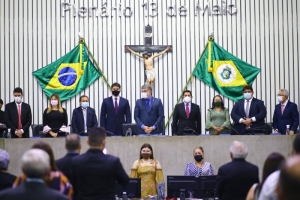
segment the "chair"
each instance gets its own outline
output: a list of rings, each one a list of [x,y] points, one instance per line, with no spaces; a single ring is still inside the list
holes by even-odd
[[[40,133],[38,132],[43,131],[43,125],[41,124],[32,124],[31,126],[32,132],[32,136],[35,137],[40,137]]]

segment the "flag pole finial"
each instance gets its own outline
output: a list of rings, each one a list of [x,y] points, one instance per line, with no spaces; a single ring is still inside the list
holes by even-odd
[[[79,38],[79,43],[83,43],[81,44],[85,43],[84,38]]]
[[[214,39],[214,32],[212,31],[209,36],[208,39],[209,41],[213,41]]]

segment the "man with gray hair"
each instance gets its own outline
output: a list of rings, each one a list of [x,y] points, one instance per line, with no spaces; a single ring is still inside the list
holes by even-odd
[[[230,145],[230,156],[232,161],[220,167],[218,172],[217,191],[217,195],[219,199],[224,200],[245,200],[248,192],[252,185],[259,182],[259,170],[257,166],[250,163],[245,160],[248,154],[248,148],[243,142],[235,141]]]
[[[26,200],[28,199],[33,200],[54,200],[52,199],[59,200],[68,200],[68,197],[52,189],[48,188],[44,182],[44,180],[47,180],[50,172],[50,159],[47,153],[40,149],[30,149],[24,153],[21,159],[21,168],[23,172],[27,177],[26,181],[16,188],[12,188],[4,190],[0,192],[0,200]]]
[[[9,173],[7,171],[10,160],[9,155],[5,150],[0,149],[0,190],[2,190],[7,188],[11,188],[16,178],[16,176]]]
[[[139,135],[144,136],[157,135],[159,134],[163,131],[158,129],[162,128],[161,127],[161,122],[163,121],[164,117],[164,110],[163,105],[160,99],[158,98],[154,98],[152,95],[152,88],[148,85],[146,84],[141,87],[141,99],[137,99],[134,112],[134,118],[139,128]]]
[[[287,126],[288,124],[289,126],[289,133],[287,134],[291,135],[295,133],[298,127],[299,123],[299,114],[297,106],[295,103],[289,101],[288,98],[289,94],[288,90],[284,89],[280,89],[277,96],[277,101],[278,99],[279,104],[276,105],[273,116],[273,124],[274,132],[284,135],[286,134]]]

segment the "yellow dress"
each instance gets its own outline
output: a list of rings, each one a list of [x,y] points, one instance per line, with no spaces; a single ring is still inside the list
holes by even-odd
[[[148,198],[150,194],[151,195],[153,196],[157,195],[157,184],[160,182],[164,182],[164,178],[163,173],[161,168],[159,169],[156,168],[156,164],[157,162],[158,161],[154,160],[154,164],[151,166],[142,166],[140,165],[140,161],[139,159],[137,169],[133,169],[132,167],[130,177],[133,178],[141,178],[141,197],[144,198]]]

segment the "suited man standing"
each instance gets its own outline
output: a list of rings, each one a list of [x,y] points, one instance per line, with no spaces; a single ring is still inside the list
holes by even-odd
[[[75,108],[73,111],[72,119],[71,123],[72,127],[72,132],[83,136],[86,136],[89,129],[93,127],[98,126],[98,123],[94,108],[89,107],[89,100],[88,96],[84,95],[82,95],[79,100],[80,100],[80,107]]]
[[[243,143],[238,141],[234,141],[230,147],[230,156],[232,161],[220,167],[218,172],[217,187],[217,195],[220,200],[245,200],[248,192],[252,185],[259,182],[259,170],[257,166],[250,163],[245,160],[248,154],[247,146]]]
[[[286,125],[290,125],[290,130],[289,134],[291,135],[295,133],[299,124],[299,114],[297,106],[295,103],[289,101],[288,98],[289,94],[288,90],[284,89],[280,89],[278,93],[277,98],[279,102],[280,103],[276,105],[273,116],[273,127],[276,133],[281,133],[282,135],[286,134]]]
[[[233,130],[238,133],[234,133],[237,134],[242,134],[240,135],[249,134],[255,134],[255,132],[257,132],[261,133],[264,128],[265,130],[265,124],[264,120],[266,116],[267,111],[263,101],[260,100],[253,97],[254,92],[252,86],[248,85],[246,85],[243,89],[243,93],[244,99],[237,102],[233,107],[231,113],[231,117],[234,121]]]
[[[173,135],[185,135],[192,134],[192,135],[201,133],[201,118],[200,109],[199,105],[192,103],[191,104],[192,98],[192,92],[188,90],[184,91],[182,96],[183,100],[183,103],[180,103],[175,106],[173,117],[172,130]]]
[[[89,130],[88,138],[87,142],[89,146],[89,150],[85,153],[81,155],[73,157],[72,160],[71,174],[73,182],[74,190],[78,200],[88,199],[89,200],[115,200],[115,183],[116,181],[125,187],[129,183],[129,178],[124,169],[119,158],[111,155],[106,155],[102,152],[106,144],[106,130],[101,127],[95,127]]]
[[[4,100],[0,99],[0,124],[5,124],[6,123],[5,119],[5,115],[4,111],[1,110],[3,105],[3,101]],[[5,129],[5,128],[0,126],[0,138],[2,138],[2,135]]]
[[[134,118],[140,129],[139,130],[139,135],[148,135],[148,136],[152,135],[156,135],[160,134],[161,131],[159,130],[162,120],[163,122],[164,116],[164,110],[163,105],[160,99],[158,98],[154,98],[152,95],[152,88],[148,85],[146,84],[142,86],[141,91],[141,99],[137,99],[134,112]]]
[[[22,101],[23,99],[23,93],[21,87],[16,87],[13,92],[14,98],[14,102],[9,103],[5,105],[5,110],[6,126],[11,129],[11,137],[14,138],[29,138],[29,127],[31,126],[32,120],[32,115],[30,106]]]
[[[123,131],[122,130],[122,124],[126,124],[131,123],[132,119],[131,116],[131,112],[128,100],[124,98],[119,96],[119,95],[121,91],[121,85],[118,83],[112,83],[111,88],[112,96],[104,99],[102,103],[101,109],[100,120],[100,126],[105,128],[107,131],[112,133],[116,135],[122,135]]]

